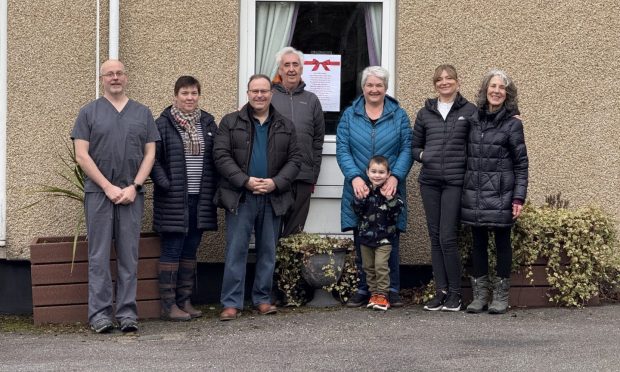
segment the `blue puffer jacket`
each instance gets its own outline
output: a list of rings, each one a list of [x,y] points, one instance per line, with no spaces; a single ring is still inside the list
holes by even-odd
[[[400,231],[406,231],[407,222],[406,179],[413,162],[411,149],[412,135],[409,117],[394,98],[385,95],[384,108],[381,118],[373,125],[365,113],[365,101],[363,96],[358,97],[345,111],[337,128],[337,162],[345,177],[341,205],[341,231],[353,230],[357,225],[358,219],[352,208],[353,195],[352,180],[359,176],[368,182],[366,171],[369,160],[372,156],[381,155],[387,158],[393,175],[399,180],[398,191],[405,205],[400,215],[397,226]]]

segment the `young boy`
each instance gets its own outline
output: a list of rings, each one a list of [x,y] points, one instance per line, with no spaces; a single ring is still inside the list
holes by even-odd
[[[352,204],[354,212],[359,216],[357,235],[361,250],[362,265],[371,294],[367,307],[377,310],[387,310],[390,306],[387,296],[390,284],[388,260],[392,249],[391,243],[397,230],[396,223],[403,206],[403,202],[398,195],[386,195],[382,187],[391,174],[387,159],[382,156],[375,156],[370,159],[367,170],[367,175],[370,181],[368,195],[362,199],[355,198]]]

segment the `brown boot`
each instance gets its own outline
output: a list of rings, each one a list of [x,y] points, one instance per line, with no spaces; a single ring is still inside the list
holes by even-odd
[[[160,317],[164,320],[179,321],[186,321],[191,319],[191,317],[187,312],[180,310],[175,301],[177,278],[179,264],[177,263],[159,262],[159,288],[161,307]]]
[[[181,259],[179,264],[178,273],[176,295],[176,303],[178,307],[189,314],[193,318],[197,318],[202,316],[202,311],[195,309],[192,305],[190,300],[193,290],[196,274],[196,260]]]
[[[183,305],[183,306],[178,307],[187,313],[192,317],[190,318],[197,318],[202,316],[203,314],[201,310],[196,309],[192,306],[191,302],[188,298]]]
[[[191,315],[186,312],[178,308],[177,304],[172,304],[169,310],[165,312],[164,313],[163,309],[160,317],[162,320],[179,321],[187,321],[191,319]]]

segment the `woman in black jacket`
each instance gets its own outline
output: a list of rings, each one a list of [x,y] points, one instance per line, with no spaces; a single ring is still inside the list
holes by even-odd
[[[472,226],[473,242],[472,256],[473,266],[473,277],[471,278],[474,300],[467,308],[467,312],[474,313],[482,312],[488,306],[488,312],[494,314],[505,313],[508,307],[512,253],[510,233],[512,226],[521,213],[526,196],[528,181],[528,159],[522,123],[518,116],[517,89],[510,77],[502,70],[493,69],[486,73],[477,96],[477,111],[470,121],[467,168],[463,189],[462,210],[462,222]],[[489,230],[494,232],[497,255],[496,278],[493,284],[493,292],[492,303],[488,305],[489,300],[488,255],[487,251]]]
[[[182,76],[175,82],[173,105],[166,108],[156,122],[162,141],[157,142],[155,163],[151,175],[154,185],[154,214],[153,229],[161,234],[161,253],[159,265],[159,287],[161,302],[161,315],[162,319],[179,321],[199,317],[203,314],[191,305],[190,299],[195,279],[196,265],[196,252],[201,240],[203,231],[217,230],[217,208],[213,201],[217,183],[217,175],[212,157],[213,139],[217,128],[212,115],[198,108],[201,88],[198,80],[191,76]]]
[[[413,158],[423,164],[419,176],[420,190],[423,201],[431,244],[431,254],[436,290],[435,296],[424,306],[425,310],[459,311],[461,307],[461,265],[457,242],[457,236],[462,186],[466,163],[466,148],[469,125],[466,118],[474,114],[476,107],[459,94],[459,83],[456,69],[451,65],[440,65],[435,70],[433,77],[433,85],[439,97],[426,100],[424,107],[418,112],[414,126],[413,147]]]

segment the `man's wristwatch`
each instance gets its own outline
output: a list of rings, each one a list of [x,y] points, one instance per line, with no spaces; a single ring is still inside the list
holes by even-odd
[[[134,183],[133,185],[135,189],[137,192],[141,192],[143,188],[143,185],[142,184]]]

